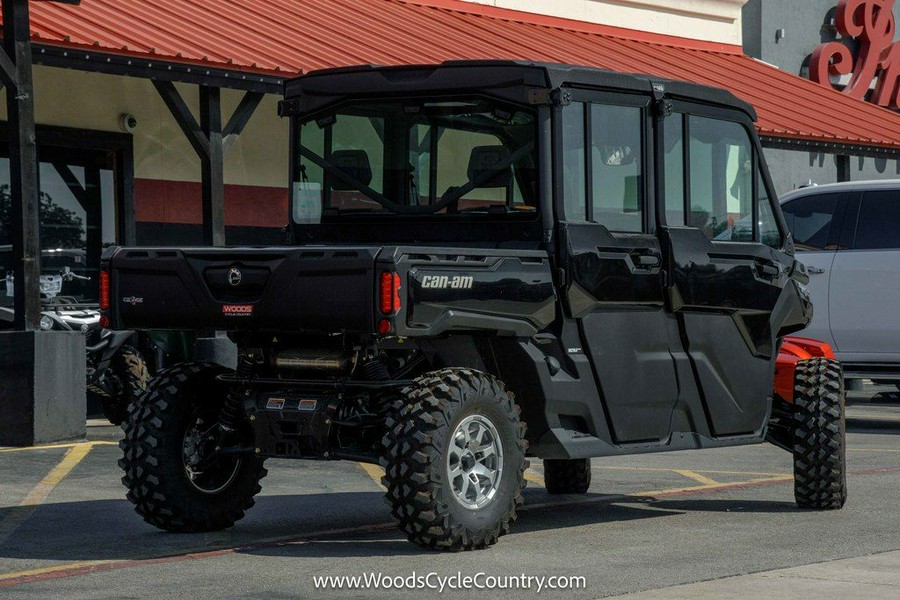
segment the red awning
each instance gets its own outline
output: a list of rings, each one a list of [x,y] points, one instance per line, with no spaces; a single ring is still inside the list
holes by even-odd
[[[32,30],[36,43],[117,54],[151,56],[159,59],[284,77],[321,68],[366,63],[384,65],[439,62],[453,59],[522,59],[587,65],[625,72],[635,72],[723,87],[757,108],[761,135],[777,138],[900,150],[900,115],[868,103],[858,101],[744,55],[739,47],[648,33],[479,5],[455,0],[179,0],[82,0],[79,6],[51,3],[32,3]]]

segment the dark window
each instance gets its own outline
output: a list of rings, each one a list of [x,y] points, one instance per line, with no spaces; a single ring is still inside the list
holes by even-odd
[[[610,231],[641,232],[643,228],[642,219],[643,205],[642,162],[643,111],[640,107],[591,104],[591,132],[593,197],[593,221],[606,226]]]
[[[783,238],[778,226],[771,199],[767,190],[764,179],[761,172],[758,172],[757,183],[757,196],[759,228],[759,237],[761,242],[766,245],[776,249],[781,249],[783,245]]]
[[[689,226],[700,228],[709,239],[720,241],[753,241],[752,224],[753,148],[748,131],[740,123],[702,117],[693,116],[689,117],[690,202]]]
[[[564,107],[562,114],[563,140],[563,192],[566,221],[587,221],[587,213],[586,164],[585,151],[586,142],[585,127],[585,103],[577,102]]]
[[[782,209],[788,229],[792,234],[797,249],[804,250],[832,250],[836,248],[829,243],[833,220],[833,216],[841,195],[837,194],[822,194],[803,197],[792,200],[782,205]]]
[[[862,199],[856,233],[855,249],[900,249],[900,193],[896,189],[865,193]]]
[[[686,224],[684,204],[685,183],[684,176],[684,115],[676,114],[666,120],[664,132],[664,176],[666,215],[666,224],[672,226],[682,226]]]

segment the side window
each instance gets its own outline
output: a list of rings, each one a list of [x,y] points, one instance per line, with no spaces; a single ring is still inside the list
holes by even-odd
[[[593,221],[602,224],[612,231],[629,232],[641,232],[643,228],[643,163],[643,111],[640,107],[595,104],[591,104],[591,156]]]
[[[757,183],[757,188],[758,192],[757,197],[760,241],[764,244],[776,249],[782,249],[784,240],[782,234],[779,229],[773,208],[772,200],[765,185],[765,182],[761,172],[758,172]]]
[[[709,239],[724,241],[749,241],[753,240],[752,213],[753,165],[752,145],[747,130],[738,123],[702,117],[690,116],[689,121],[690,188],[689,193],[690,202],[689,225],[702,230]]]
[[[782,209],[788,229],[792,234],[797,249],[804,250],[824,250],[835,249],[829,245],[834,214],[840,194],[819,194],[794,199],[782,205]]]
[[[586,163],[585,142],[586,138],[585,131],[584,103],[576,102],[563,108],[562,116],[563,138],[563,187],[565,218],[569,221],[587,221]]]
[[[854,249],[900,249],[900,202],[900,194],[896,191],[886,191],[866,192],[862,198],[857,226]]]
[[[676,226],[684,226],[686,222],[684,204],[685,183],[684,178],[684,114],[677,113],[666,119],[664,126],[664,174],[666,221],[667,225]]]

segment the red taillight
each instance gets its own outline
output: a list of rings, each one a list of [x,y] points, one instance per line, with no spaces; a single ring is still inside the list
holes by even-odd
[[[401,309],[400,286],[400,277],[398,273],[382,272],[380,278],[380,286],[379,291],[380,305],[380,309],[383,314],[390,315],[396,314]]]
[[[386,335],[390,333],[393,328],[391,322],[387,319],[380,319],[378,323],[378,333],[382,335]]]
[[[109,310],[110,306],[110,282],[109,273],[106,271],[100,271],[99,277],[100,285],[99,296],[100,310]]]

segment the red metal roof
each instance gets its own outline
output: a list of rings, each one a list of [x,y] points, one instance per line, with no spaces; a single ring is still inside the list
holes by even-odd
[[[37,43],[129,55],[153,56],[160,59],[283,76],[327,67],[369,63],[385,65],[438,62],[451,59],[508,58],[589,65],[624,72],[635,72],[723,87],[757,107],[760,134],[774,137],[900,149],[900,115],[831,90],[744,55],[739,47],[660,35],[449,0],[179,0],[82,0],[79,6],[39,2],[32,3],[32,34]]]

